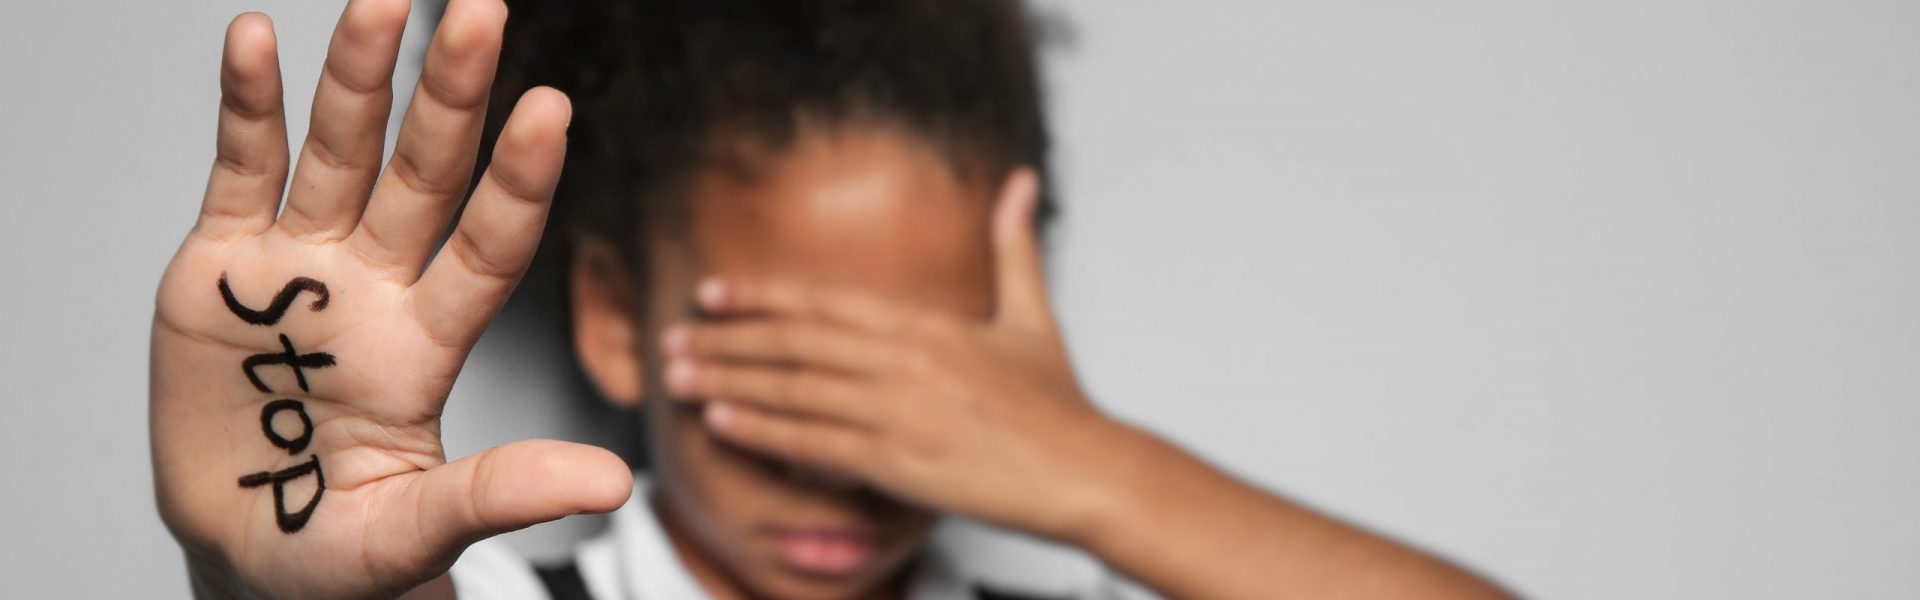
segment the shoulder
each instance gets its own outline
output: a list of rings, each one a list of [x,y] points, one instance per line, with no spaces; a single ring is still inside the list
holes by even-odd
[[[549,600],[550,596],[530,563],[513,551],[498,538],[490,538],[470,546],[450,569],[458,600]]]

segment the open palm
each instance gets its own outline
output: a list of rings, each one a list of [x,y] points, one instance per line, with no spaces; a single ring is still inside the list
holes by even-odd
[[[274,596],[390,596],[441,574],[467,545],[491,535],[580,512],[612,511],[631,489],[627,468],[603,449],[548,441],[521,442],[446,463],[438,420],[467,354],[525,269],[538,242],[562,160],[570,108],[564,94],[540,88],[523,95],[502,132],[490,164],[450,236],[446,230],[468,188],[506,15],[500,0],[453,0],[446,12],[389,162],[381,169],[392,73],[408,8],[406,0],[352,0],[334,34],[315,99],[310,131],[289,185],[287,142],[272,25],[261,14],[242,15],[227,30],[216,158],[199,219],[164,275],[158,295],[152,342],[151,421],[156,485],[162,516],[189,553],[198,585],[233,585]]]

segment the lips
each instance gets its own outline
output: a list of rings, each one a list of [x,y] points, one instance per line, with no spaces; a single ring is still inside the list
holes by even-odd
[[[776,554],[786,566],[807,575],[819,577],[845,577],[859,572],[873,559],[877,544],[874,536],[853,530],[830,528],[786,529],[774,531],[772,537]]]

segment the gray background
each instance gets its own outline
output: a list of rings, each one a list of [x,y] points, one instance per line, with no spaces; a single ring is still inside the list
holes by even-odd
[[[1264,485],[1445,553],[1534,596],[1564,598],[1700,598],[1913,597],[1920,594],[1920,442],[1920,115],[1920,4],[1909,0],[1458,1],[1294,2],[1056,0],[1042,5],[1070,19],[1071,42],[1048,55],[1067,211],[1054,262],[1059,302],[1082,373],[1103,404]],[[278,22],[291,114],[303,116],[338,2],[220,0],[193,2],[11,2],[0,14],[0,273],[0,394],[0,597],[181,597],[186,591],[179,557],[151,507],[145,424],[146,336],[153,285],[194,214],[211,156],[221,29],[240,10],[267,10]],[[521,436],[591,436],[556,390],[568,367],[513,357],[563,357],[540,326],[490,334],[449,406],[448,433],[455,455]],[[515,538],[536,553],[592,528],[590,521]]]

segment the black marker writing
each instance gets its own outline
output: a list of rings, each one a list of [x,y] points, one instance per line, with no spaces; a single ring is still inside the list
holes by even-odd
[[[318,457],[314,456],[308,462],[277,471],[252,473],[239,478],[239,486],[247,489],[270,484],[273,493],[277,524],[282,531],[289,534],[301,530],[312,517],[324,492],[324,478]],[[285,500],[285,484],[309,474],[314,475],[315,489],[312,496],[302,508],[293,512],[287,512]]]
[[[240,476],[237,484],[244,489],[271,485],[277,525],[284,533],[291,534],[303,529],[312,517],[325,491],[324,478],[317,453],[306,462],[276,471],[264,471]],[[331,299],[325,283],[305,277],[293,278],[277,293],[266,310],[254,310],[240,303],[233,293],[223,272],[217,286],[226,307],[240,319],[252,325],[270,326],[279,323],[300,293],[307,292],[318,297],[308,306],[315,312],[324,310]],[[261,410],[260,421],[263,433],[269,442],[294,456],[308,448],[314,434],[314,424],[303,403],[292,399],[278,399],[267,403]],[[261,392],[274,393],[258,375],[256,369],[263,366],[283,365],[292,369],[299,389],[309,392],[305,369],[332,367],[336,361],[330,353],[299,354],[288,335],[279,334],[282,352],[253,355],[243,360],[242,369],[250,383]],[[315,490],[300,510],[289,512],[286,503],[286,484],[310,474],[314,477]],[[292,412],[300,421],[300,432],[291,439],[282,435],[272,427],[275,416],[283,412]]]
[[[264,406],[260,418],[264,434],[273,445],[287,450],[290,455],[297,454],[306,448],[312,439],[313,423],[300,401],[289,399],[280,399],[271,402]],[[292,410],[298,417],[302,425],[301,433],[292,439],[288,439],[280,435],[273,427],[272,421],[275,414]]]
[[[241,304],[233,294],[224,272],[219,279],[217,287],[228,309],[245,322],[255,325],[266,326],[274,325],[283,318],[298,295],[303,291],[319,296],[308,306],[311,311],[318,312],[326,308],[330,300],[330,294],[325,284],[307,277],[298,277],[291,280],[277,293],[266,310],[258,311]]]
[[[262,366],[283,365],[291,367],[295,375],[298,387],[303,391],[310,391],[303,368],[322,368],[334,366],[336,361],[331,354],[321,353],[299,354],[287,336],[282,334],[278,337],[283,346],[283,352],[253,355],[244,360],[242,367],[246,376],[256,389],[269,393],[273,391],[256,374],[255,369]]]

